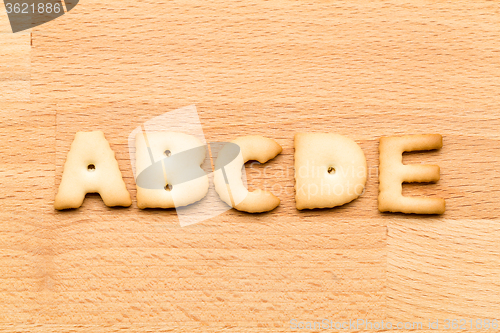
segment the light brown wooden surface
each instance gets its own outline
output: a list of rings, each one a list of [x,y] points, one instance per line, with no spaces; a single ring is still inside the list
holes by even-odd
[[[494,319],[500,312],[500,228],[498,198],[500,74],[500,4],[488,1],[385,1],[379,2],[357,1],[224,1],[209,3],[198,1],[85,1],[59,19],[33,29],[31,50],[8,59],[17,70],[8,71],[1,61],[0,86],[29,68],[30,102],[14,99],[0,90],[1,129],[0,134],[0,239],[0,332],[107,332],[212,331],[267,332],[290,331],[289,320],[329,319],[339,321],[359,318],[390,321],[467,318]],[[247,167],[250,188],[271,189],[283,202],[274,212],[252,215],[231,211],[203,223],[181,228],[173,210],[138,210],[127,142],[130,131],[156,115],[195,103],[208,141],[222,141],[249,134],[263,134],[281,143],[284,152],[265,166]],[[293,134],[299,131],[337,132],[355,139],[365,152],[370,171],[365,195],[350,204],[334,209],[299,212],[295,209],[293,185]],[[405,163],[432,163],[441,165],[441,180],[435,185],[405,185],[404,194],[446,197],[447,211],[441,217],[378,213],[377,208],[378,137],[386,134],[441,133],[445,141],[442,150],[405,155]],[[102,129],[115,152],[134,203],[127,209],[106,208],[97,195],[88,195],[80,210],[56,212],[52,206],[67,152],[76,131]],[[6,49],[18,48],[24,36],[0,33],[0,60]]]
[[[31,46],[31,30],[13,34],[10,26],[9,21],[3,1],[0,0],[0,102],[9,102],[13,101],[20,102],[30,102],[30,84],[31,60],[30,56]]]

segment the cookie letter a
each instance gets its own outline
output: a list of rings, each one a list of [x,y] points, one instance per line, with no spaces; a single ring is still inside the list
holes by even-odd
[[[330,133],[296,133],[294,142],[295,150],[296,209],[329,208],[345,204],[359,197],[363,192],[367,177],[367,166],[364,153],[356,142],[342,135]]]
[[[131,205],[131,199],[121,175],[115,155],[101,131],[95,131],[91,132],[77,132],[66,160],[62,177],[58,192],[55,198],[54,207],[58,210],[74,208],[80,207],[84,200],[86,193],[99,193],[102,199],[107,206],[123,206],[127,207]]]
[[[402,162],[402,154],[406,151],[414,151],[438,149],[442,147],[442,136],[438,134],[429,134],[427,135],[411,135],[401,136],[381,137],[379,148],[380,153],[379,186],[378,207],[380,212],[396,212],[422,214],[441,214],[445,212],[445,200],[440,198],[406,197],[402,195],[402,182],[437,182],[440,178],[440,168],[436,165],[404,165]]]

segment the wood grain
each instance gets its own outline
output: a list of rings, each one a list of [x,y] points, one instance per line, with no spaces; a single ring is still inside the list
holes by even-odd
[[[30,54],[31,48],[31,30],[13,34],[4,5],[4,1],[0,1],[0,101],[7,102],[5,101],[29,102],[31,89],[30,84],[31,62]]]
[[[4,1],[2,1],[4,0],[0,1],[0,33],[12,33],[12,29],[11,29],[8,17],[5,6]]]
[[[499,88],[500,64],[499,3],[488,1],[285,1],[163,1],[107,1],[87,0],[62,17],[33,29],[30,66],[7,72],[0,62],[0,86],[28,67],[31,81],[31,102],[11,102],[0,94],[1,211],[0,294],[0,332],[55,332],[184,331],[290,332],[290,319],[309,320],[326,318],[339,321],[359,318],[392,321],[462,318],[494,319],[499,314],[499,209],[496,200],[500,183]],[[268,189],[280,197],[282,203],[274,212],[252,215],[231,211],[199,224],[181,228],[174,210],[139,210],[135,203],[135,186],[128,154],[127,137],[134,128],[157,115],[195,103],[207,141],[226,141],[241,135],[260,134],[273,138],[283,146],[283,153],[265,165],[247,165],[249,187]],[[368,159],[369,175],[365,194],[356,201],[335,209],[299,212],[294,207],[293,134],[300,131],[335,132],[349,136],[359,143]],[[433,163],[441,166],[441,180],[436,184],[404,185],[404,194],[445,197],[448,211],[442,216],[382,214],[377,211],[378,138],[384,134],[441,133],[445,144],[439,151],[405,154],[404,163]],[[66,155],[77,130],[103,130],[115,154],[134,202],[130,209],[105,208],[98,195],[88,195],[81,209],[57,213],[52,207]],[[0,32],[0,55],[5,48],[4,36]],[[22,49],[13,40],[8,47]]]

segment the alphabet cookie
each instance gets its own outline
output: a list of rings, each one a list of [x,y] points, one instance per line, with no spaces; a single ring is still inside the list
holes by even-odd
[[[123,206],[127,207],[131,205],[131,199],[124,182],[114,153],[111,149],[108,142],[101,131],[95,131],[91,132],[77,132],[74,140],[72,144],[65,163],[62,178],[54,204],[55,209],[60,210],[80,207],[84,200],[86,193],[99,193],[102,199],[107,206]]]
[[[194,136],[176,132],[149,132],[145,134],[141,132],[136,137],[136,164],[137,204],[139,208],[174,208],[188,205],[203,199],[208,191],[209,185],[208,177],[200,167],[206,157],[206,149],[202,142]]]
[[[238,137],[232,143],[238,145],[240,149],[239,155],[227,164],[227,156],[233,155],[229,150],[232,145],[226,145],[219,153],[216,163],[216,170],[214,174],[214,182],[215,188],[221,199],[230,206],[238,210],[253,213],[266,212],[274,209],[280,204],[280,200],[276,196],[269,192],[260,189],[250,192],[244,185],[241,178],[241,171],[247,161],[254,160],[264,163],[281,153],[282,147],[272,139],[257,135]]]
[[[339,134],[327,133],[297,133],[294,140],[295,150],[295,172],[296,208],[300,210],[319,208],[329,208],[342,205],[354,200],[363,193],[367,177],[367,166],[365,156],[358,144],[351,139]]]
[[[379,149],[380,153],[379,184],[378,207],[380,212],[395,212],[425,214],[441,214],[445,212],[445,200],[440,198],[406,197],[402,195],[402,182],[437,182],[440,178],[440,168],[436,165],[404,165],[402,162],[402,154],[406,151],[413,151],[438,149],[442,147],[442,136],[438,134],[428,134],[426,135],[412,135],[381,137]]]

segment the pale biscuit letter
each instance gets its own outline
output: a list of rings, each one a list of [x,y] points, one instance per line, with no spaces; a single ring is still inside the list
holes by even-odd
[[[438,134],[429,134],[427,135],[413,135],[381,137],[379,149],[380,153],[379,186],[378,206],[380,212],[396,212],[422,214],[441,214],[445,212],[445,200],[441,198],[406,197],[402,195],[402,182],[437,182],[440,178],[440,168],[436,165],[404,165],[402,162],[402,154],[406,151],[414,151],[438,149],[442,147],[442,136]]]
[[[258,213],[272,210],[280,204],[280,200],[276,196],[269,192],[259,189],[249,192],[242,182],[241,173],[245,163],[250,160],[255,160],[261,163],[264,163],[281,153],[282,147],[272,139],[257,135],[238,137],[237,139],[231,142],[241,148],[236,158],[232,159],[227,157],[234,155],[232,151],[234,145],[226,145],[219,153],[215,166],[214,181],[215,189],[223,201],[230,206],[238,210],[253,213]]]
[[[209,185],[208,177],[200,166],[204,162],[206,154],[206,148],[201,141],[194,136],[176,132],[149,132],[145,134],[141,132],[136,137],[136,166],[137,204],[139,208],[175,208],[189,205],[203,199],[208,191]]]
[[[296,209],[329,208],[342,205],[352,201],[360,196],[363,192],[367,177],[367,166],[364,154],[358,144],[351,139],[339,134],[327,133],[296,133],[294,141],[295,151]]]
[[[86,193],[99,193],[102,199],[107,206],[123,206],[127,207],[131,205],[131,199],[121,175],[115,155],[101,131],[94,131],[92,132],[77,132],[66,160],[62,177],[58,192],[55,198],[54,208],[60,210],[80,207],[84,200]]]

